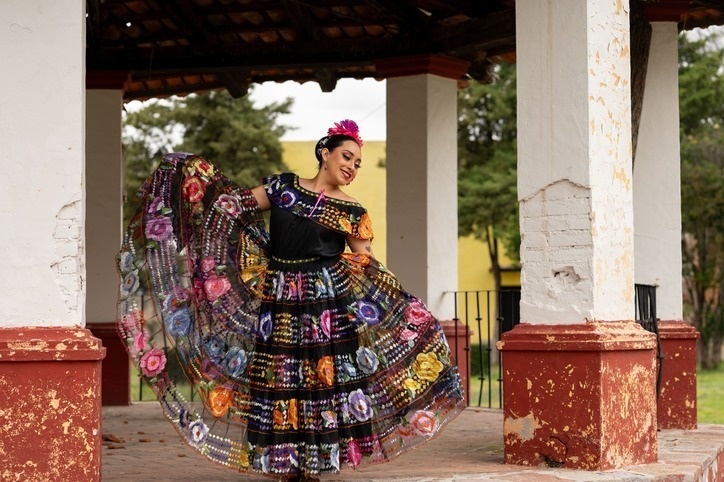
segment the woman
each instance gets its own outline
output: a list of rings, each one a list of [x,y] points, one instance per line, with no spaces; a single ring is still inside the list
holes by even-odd
[[[342,466],[386,461],[428,440],[465,407],[459,377],[440,325],[420,300],[402,290],[397,278],[372,257],[372,227],[365,209],[340,189],[354,180],[362,164],[362,141],[355,123],[346,119],[330,129],[314,149],[320,168],[314,179],[303,179],[291,174],[272,175],[252,190],[237,187],[203,158],[189,154],[169,154],[140,190],[143,208],[129,226],[117,261],[122,279],[118,329],[141,373],[157,394],[165,413],[187,443],[212,460],[242,472],[252,472],[290,480],[310,480],[317,474],[338,472]],[[173,352],[199,400],[191,404],[179,393],[166,363]],[[260,213],[271,210],[268,231]]]

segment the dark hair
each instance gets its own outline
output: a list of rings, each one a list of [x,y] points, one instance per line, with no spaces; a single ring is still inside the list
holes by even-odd
[[[336,135],[327,136],[320,138],[315,147],[315,156],[319,164],[320,169],[323,163],[322,153],[322,149],[327,148],[330,152],[341,146],[345,141],[350,140],[356,143],[357,141],[352,137],[347,135],[341,134],[334,134]]]

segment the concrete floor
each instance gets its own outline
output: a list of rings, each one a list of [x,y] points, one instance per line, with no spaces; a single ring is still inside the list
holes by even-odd
[[[702,425],[696,431],[664,430],[659,432],[659,463],[598,472],[503,465],[502,411],[494,409],[469,408],[453,421],[441,435],[427,444],[385,464],[366,466],[357,470],[343,469],[340,474],[322,477],[321,481],[406,481],[410,482],[495,480],[500,481],[672,481],[712,482],[724,480],[724,425]],[[230,481],[269,482],[269,478],[238,473],[210,462],[182,442],[171,424],[163,416],[159,405],[155,402],[139,402],[127,407],[103,407],[103,444],[102,477],[104,481]]]

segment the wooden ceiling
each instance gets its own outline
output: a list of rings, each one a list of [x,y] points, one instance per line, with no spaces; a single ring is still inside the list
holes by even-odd
[[[515,54],[515,0],[91,0],[87,0],[87,66],[89,86],[120,85],[124,87],[126,100],[168,96],[225,88],[234,96],[244,96],[251,84],[272,81],[318,82],[323,91],[332,91],[340,78],[385,78],[390,75],[390,68],[404,58],[437,58],[454,63],[463,79],[487,80],[491,60]],[[724,24],[724,0],[631,0],[631,11],[645,11],[650,20],[677,20],[682,29]]]

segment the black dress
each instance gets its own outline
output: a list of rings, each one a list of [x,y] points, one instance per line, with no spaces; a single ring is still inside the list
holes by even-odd
[[[373,232],[366,210],[359,204],[321,196],[301,187],[295,174],[272,175],[263,181],[272,206],[268,233],[254,194],[233,184],[204,159],[190,154],[169,154],[141,190],[143,208],[130,224],[117,260],[122,279],[118,329],[141,373],[154,389],[166,414],[186,442],[211,460],[242,472],[255,472],[277,477],[337,472],[341,466],[386,461],[430,439],[465,406],[459,377],[440,325],[419,299],[404,291],[393,274],[369,255],[344,252],[347,235],[370,240]],[[192,403],[182,397],[165,362],[173,353],[201,402]]]

